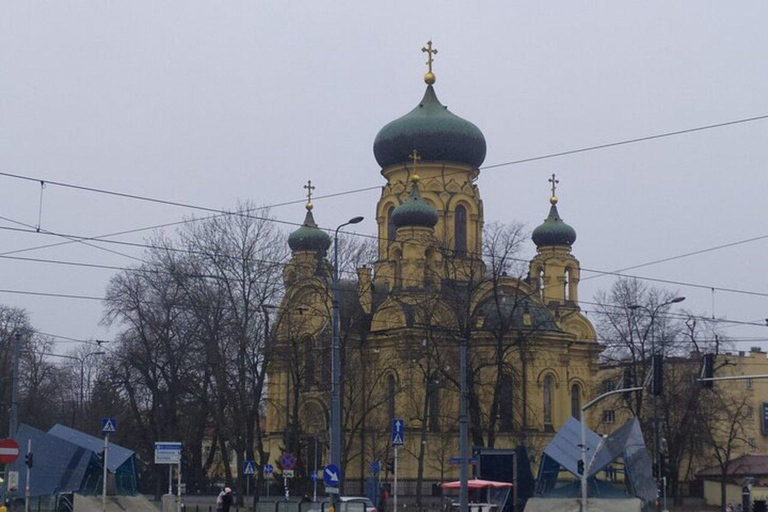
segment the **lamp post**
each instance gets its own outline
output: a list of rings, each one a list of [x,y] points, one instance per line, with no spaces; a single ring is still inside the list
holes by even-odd
[[[43,353],[42,355],[62,358],[74,360],[80,362],[80,383],[78,411],[82,414],[84,402],[84,368],[85,362],[89,357],[106,354],[106,351],[96,351],[94,352],[88,353],[81,357],[70,356],[61,354]]]
[[[635,304],[628,307],[631,311],[642,309],[648,313],[650,323],[649,327],[651,336],[651,355],[656,355],[655,336],[655,317],[662,308],[685,300],[684,296],[677,296],[670,300],[658,305],[652,310],[645,305]],[[656,476],[657,490],[658,484],[662,481],[662,469],[660,465],[660,438],[658,412],[658,399],[654,397],[652,410],[653,418],[654,452],[654,463],[656,470]],[[662,511],[661,501],[657,499],[657,510]]]
[[[338,226],[334,233],[334,255],[332,287],[332,355],[331,362],[332,378],[331,401],[331,424],[330,457],[332,464],[341,467],[341,445],[342,441],[341,430],[340,370],[339,309],[338,244],[338,233],[341,228],[351,224],[357,224],[365,219],[361,216],[357,216]],[[333,501],[338,502],[339,494],[334,494]]]

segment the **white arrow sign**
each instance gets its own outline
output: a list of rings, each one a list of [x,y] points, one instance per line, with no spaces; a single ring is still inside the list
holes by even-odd
[[[338,474],[335,472],[330,471],[330,469],[325,469],[326,473],[328,474],[331,481],[333,482],[337,482],[339,481]]]

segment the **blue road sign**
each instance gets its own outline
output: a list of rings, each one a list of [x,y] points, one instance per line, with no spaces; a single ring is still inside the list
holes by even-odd
[[[310,474],[310,478],[312,482],[315,482],[317,479],[317,473],[316,471],[312,471]]]
[[[379,474],[381,467],[380,461],[376,460],[371,462],[370,469],[371,474],[375,476]]]
[[[461,465],[462,459],[461,457],[451,457],[449,460],[449,464],[452,465]],[[471,465],[476,465],[477,463],[477,458],[475,457],[470,457],[467,462]]]
[[[264,466],[264,472],[268,475],[272,474],[274,472],[274,468],[272,464],[268,463]]]
[[[246,475],[254,475],[255,473],[255,461],[244,461],[244,465],[243,474]]]
[[[294,455],[288,452],[282,454],[279,460],[280,464],[283,469],[291,470],[294,469],[296,463],[296,459]]]
[[[101,425],[102,426],[101,430],[103,435],[109,434],[111,433],[115,433],[117,429],[117,422],[115,418],[102,418]]]
[[[402,419],[394,419],[392,425],[392,446],[402,446],[404,443],[404,432],[405,424]]]
[[[328,464],[325,468],[323,474],[323,478],[326,486],[333,487],[338,487],[342,476],[340,469],[336,465],[332,464]]]

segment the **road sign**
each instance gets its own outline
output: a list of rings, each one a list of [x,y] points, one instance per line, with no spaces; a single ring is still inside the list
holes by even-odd
[[[451,457],[449,460],[449,464],[452,465],[460,465],[462,461],[462,457]],[[477,463],[477,457],[472,457],[468,459],[468,463],[472,465],[476,465]]]
[[[154,460],[155,464],[178,464],[181,462],[182,442],[155,442],[155,449]]]
[[[264,472],[268,475],[269,475],[273,473],[274,469],[273,465],[269,463],[267,463],[264,467]]]
[[[381,467],[380,461],[376,460],[371,462],[370,469],[371,474],[375,476],[379,474]]]
[[[405,424],[402,419],[394,419],[392,425],[392,446],[402,446],[404,443],[404,432]]]
[[[117,422],[115,418],[102,418],[101,425],[101,429],[102,435],[106,435],[111,433],[115,433],[117,429]]]
[[[19,447],[15,440],[9,438],[4,439],[0,440],[0,463],[5,464],[10,464],[16,461],[19,455],[20,451]]]
[[[282,468],[290,470],[294,469],[296,463],[296,459],[294,455],[288,452],[282,454],[280,458],[280,464]]]
[[[325,468],[323,473],[323,477],[325,485],[329,487],[338,487],[342,476],[340,469],[336,465],[332,464],[328,464]]]
[[[312,482],[315,482],[317,479],[317,473],[316,471],[312,471],[310,474],[310,478]]]
[[[8,489],[10,492],[14,492],[18,491],[19,487],[19,471],[8,471]]]
[[[243,471],[244,475],[254,475],[255,473],[255,461],[245,461],[244,464],[244,469]]]
[[[286,478],[294,478],[295,474],[293,469],[284,469],[283,472],[283,477]]]

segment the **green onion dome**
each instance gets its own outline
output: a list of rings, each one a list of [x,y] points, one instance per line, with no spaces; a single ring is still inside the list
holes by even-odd
[[[307,213],[303,225],[291,233],[288,238],[288,245],[292,251],[313,251],[326,253],[331,243],[330,236],[324,231],[318,228],[313,217],[311,203],[307,204]]]
[[[571,246],[576,240],[576,230],[564,222],[559,215],[556,205],[557,201],[557,197],[553,196],[550,200],[552,205],[548,216],[542,224],[535,228],[532,234],[532,239],[537,247],[548,246]]]
[[[410,112],[384,126],[378,133],[374,142],[374,154],[377,161],[382,168],[399,163],[407,162],[409,153],[415,148],[425,161],[448,161],[478,167],[483,163],[486,155],[486,141],[480,129],[472,123],[448,111],[446,106],[442,105],[436,96],[433,86],[429,85],[419,105]]]
[[[438,221],[438,213],[436,209],[425,201],[419,193],[418,184],[419,177],[415,174],[411,179],[413,183],[410,196],[407,200],[393,210],[391,216],[391,221],[397,228],[405,226],[418,227],[426,227],[431,228],[435,226]]]

